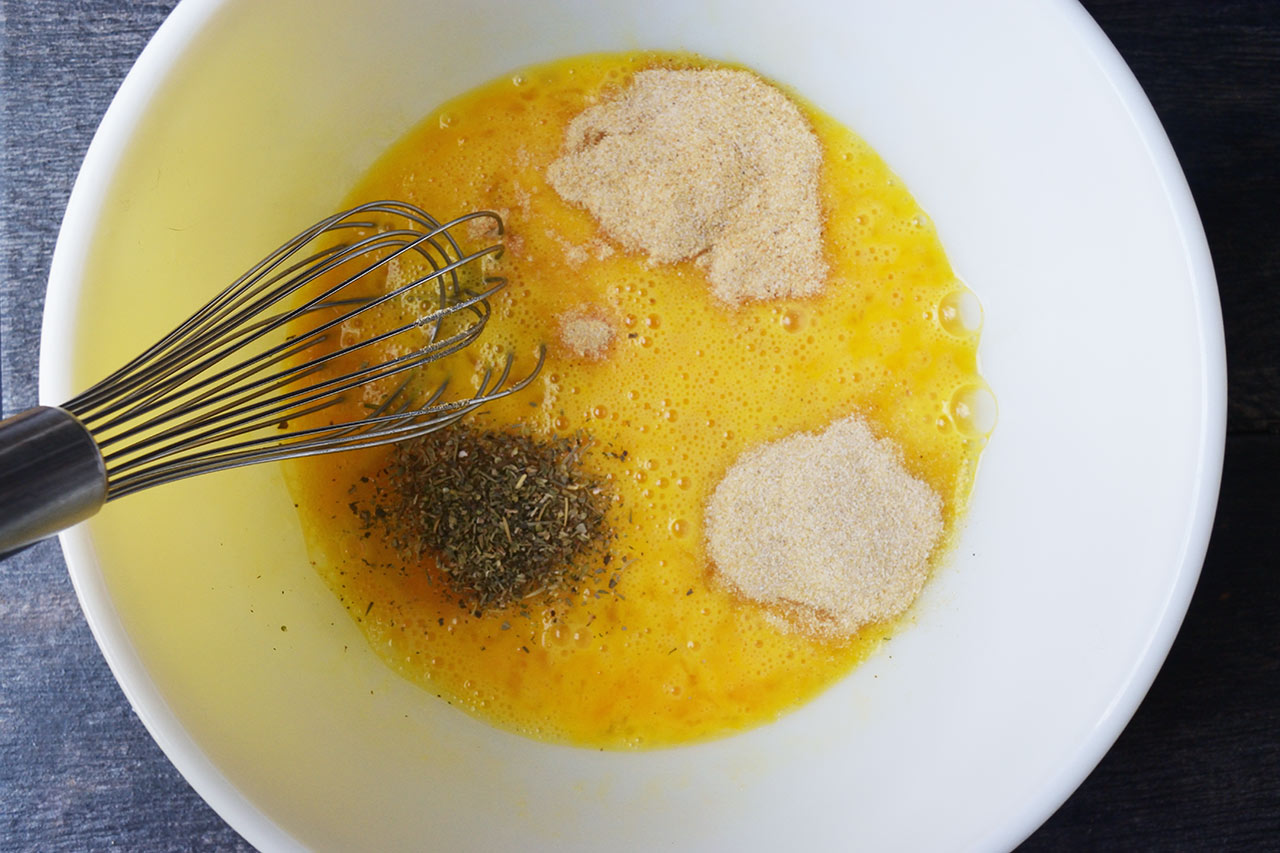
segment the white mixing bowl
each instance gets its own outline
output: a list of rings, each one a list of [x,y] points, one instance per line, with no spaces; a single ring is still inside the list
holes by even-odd
[[[73,580],[103,653],[148,729],[192,785],[247,839],[263,849],[773,849],[794,843],[813,849],[935,850],[1009,848],[1041,823],[1087,774],[1129,719],[1167,653],[1197,579],[1215,504],[1224,434],[1225,384],[1221,322],[1210,260],[1192,200],[1164,135],[1134,79],[1081,8],[1065,0],[694,2],[447,0],[184,0],[140,58],[95,137],[69,205],[51,273],[41,366],[41,398],[57,403],[158,335],[282,237],[332,209],[381,150],[442,100],[527,64],[585,52],[646,48],[683,49],[746,64],[800,92],[866,138],[901,176],[933,218],[954,265],[986,305],[982,367],[1001,404],[1001,421],[983,459],[966,528],[953,558],[928,587],[910,625],[850,677],[781,722],[716,742],[641,754],[603,753],[533,742],[478,723],[389,672],[309,567],[291,502],[274,467],[197,479],[126,499],[62,538]]]

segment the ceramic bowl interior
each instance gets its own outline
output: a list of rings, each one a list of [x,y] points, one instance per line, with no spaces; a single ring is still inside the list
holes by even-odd
[[[72,576],[99,644],[146,726],[194,787],[246,838],[263,849],[512,849],[768,848],[796,839],[818,847],[943,850],[1013,846],[1064,800],[1114,740],[1156,674],[1186,608],[1205,549],[1220,472],[1225,403],[1221,326],[1213,275],[1199,222],[1175,158],[1145,98],[1114,51],[1080,8],[1063,0],[929,0],[777,3],[689,0],[511,3],[500,0],[380,0],[355,7],[339,0],[184,0],[147,49],[103,122],[73,194],[52,268],[42,358],[42,398],[57,403],[156,337],[283,237],[335,208],[356,178],[386,146],[442,100],[528,64],[586,52],[648,48],[687,50],[748,65],[800,92],[872,143],[928,210],[956,269],[985,304],[982,368],[1000,402],[1000,424],[983,458],[966,527],[953,558],[929,585],[908,627],[850,677],[778,723],[711,743],[639,754],[603,753],[533,742],[473,721],[388,671],[311,569],[280,471],[267,467],[201,478],[125,499],[62,538]]]

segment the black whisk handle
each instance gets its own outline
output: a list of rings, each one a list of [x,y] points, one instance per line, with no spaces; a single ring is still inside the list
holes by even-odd
[[[95,514],[106,500],[108,480],[101,453],[87,429],[70,412],[54,407],[36,407],[0,421],[0,556],[51,535]]]

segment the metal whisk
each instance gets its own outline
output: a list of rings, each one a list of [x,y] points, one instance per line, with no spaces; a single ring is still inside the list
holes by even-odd
[[[529,375],[512,382],[510,353],[500,368],[483,370],[473,394],[446,400],[446,381],[419,395],[406,390],[414,377],[404,378],[361,418],[332,424],[317,415],[371,385],[458,353],[479,338],[490,316],[489,299],[506,283],[483,275],[480,259],[501,252],[500,242],[466,253],[452,233],[466,222],[488,219],[484,233],[502,235],[501,218],[484,210],[441,223],[415,206],[393,200],[360,205],[316,223],[267,256],[164,338],[105,379],[60,407],[35,407],[0,422],[0,553],[33,542],[94,514],[106,502],[140,490],[190,476],[256,463],[373,446],[414,437],[439,429],[487,403],[526,387],[542,366],[543,352]],[[417,315],[348,342],[343,324],[412,293]],[[368,287],[369,274],[392,269],[412,269],[410,276],[388,277],[383,288]]]

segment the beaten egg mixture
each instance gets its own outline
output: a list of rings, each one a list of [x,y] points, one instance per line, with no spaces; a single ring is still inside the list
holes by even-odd
[[[821,188],[829,279],[819,297],[728,306],[714,299],[694,261],[658,266],[610,241],[588,213],[563,201],[544,179],[545,168],[559,155],[569,120],[640,69],[720,67],[688,55],[643,53],[581,57],[539,66],[487,84],[439,108],[384,155],[350,196],[349,202],[401,198],[445,219],[480,208],[500,211],[506,224],[503,255],[489,272],[508,279],[480,344],[449,364],[458,381],[512,353],[517,376],[532,370],[540,344],[547,347],[547,361],[530,389],[489,406],[475,424],[519,426],[538,436],[583,434],[592,440],[583,467],[608,482],[615,496],[608,513],[618,583],[587,584],[571,602],[535,602],[526,613],[514,606],[478,617],[461,607],[429,559],[412,565],[356,512],[386,487],[386,449],[290,462],[289,476],[316,568],[389,665],[443,699],[494,724],[539,739],[603,748],[645,748],[706,739],[772,720],[818,694],[871,652],[893,626],[874,625],[847,639],[819,639],[789,628],[719,584],[706,556],[702,513],[715,486],[743,450],[800,431],[816,431],[854,411],[900,447],[906,467],[940,495],[949,536],[963,511],[986,432],[965,401],[986,389],[977,371],[977,325],[959,309],[972,297],[955,278],[929,219],[868,144],[811,105],[799,103],[824,148]],[[582,357],[561,338],[564,318],[586,312],[611,324],[614,338],[600,357]],[[362,416],[359,400],[339,418]],[[761,518],[760,525],[787,524],[787,519]]]

